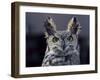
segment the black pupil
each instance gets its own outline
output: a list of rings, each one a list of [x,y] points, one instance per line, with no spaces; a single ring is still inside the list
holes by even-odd
[[[71,37],[70,35],[67,39],[67,40],[72,41],[73,39],[72,35]]]
[[[55,37],[51,40],[54,42],[56,42],[60,39],[56,37]]]

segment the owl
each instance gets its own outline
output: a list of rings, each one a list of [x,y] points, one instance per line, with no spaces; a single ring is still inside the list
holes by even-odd
[[[54,20],[50,17],[48,17],[44,23],[45,31],[46,29],[45,35],[47,46],[45,53],[44,60],[43,58],[42,66],[55,66],[70,65],[76,65],[80,64],[80,50],[78,42],[78,36],[81,29],[80,23],[79,22],[77,18],[76,17],[72,17],[69,21],[67,27],[67,29],[63,31],[59,31],[55,28],[57,27],[55,23],[54,24]]]

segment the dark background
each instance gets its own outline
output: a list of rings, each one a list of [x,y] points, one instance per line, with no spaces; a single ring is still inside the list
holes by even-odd
[[[68,28],[66,27],[70,19],[74,16],[76,16],[77,17],[79,21],[81,26],[82,26],[82,30],[80,34],[79,33],[79,37],[80,53],[81,65],[84,64],[89,64],[89,25],[90,27],[89,22],[89,15],[81,15],[65,14],[58,14],[40,13],[26,12],[26,67],[34,67],[41,66],[42,61],[45,53],[46,47],[47,46],[46,43],[46,38],[45,40],[44,35],[45,29],[43,25],[44,25],[44,22],[48,16],[51,16],[54,20],[57,26],[57,30],[65,30]]]

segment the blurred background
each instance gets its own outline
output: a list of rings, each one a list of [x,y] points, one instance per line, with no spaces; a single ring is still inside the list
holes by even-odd
[[[47,46],[46,43],[46,39],[43,37],[45,37],[44,34],[45,30],[44,26],[44,22],[48,16],[52,17],[55,22],[57,26],[57,30],[58,30],[62,31],[67,29],[67,25],[70,19],[74,16],[76,16],[77,17],[79,21],[81,26],[82,26],[82,29],[79,35],[79,39],[78,42],[79,40],[80,49],[80,53],[81,65],[85,64],[89,64],[89,25],[90,27],[89,22],[89,15],[81,15],[65,14],[58,14],[40,13],[26,12],[26,67],[37,67],[41,66],[43,58],[45,53],[46,47]]]

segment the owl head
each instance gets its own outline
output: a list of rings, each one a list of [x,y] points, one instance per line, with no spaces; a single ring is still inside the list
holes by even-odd
[[[54,24],[54,20],[50,17],[48,17],[45,22],[44,25],[44,26],[46,30],[45,35],[47,36],[45,36],[47,40],[47,44],[51,51],[52,50],[58,50],[63,52],[63,50],[64,52],[66,48],[71,47],[76,48],[76,47],[78,43],[77,44],[78,40],[78,35],[81,28],[79,22],[76,17],[73,17],[70,19],[66,28],[66,30],[62,31],[57,31],[56,27],[57,27],[55,23]]]

